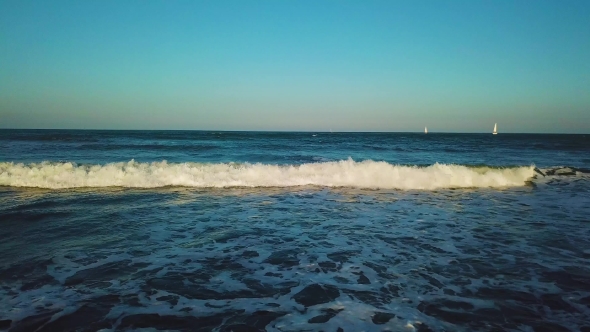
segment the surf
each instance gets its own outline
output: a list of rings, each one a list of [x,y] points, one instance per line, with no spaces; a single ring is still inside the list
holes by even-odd
[[[148,163],[135,161],[88,165],[80,165],[70,162],[15,163],[9,162],[0,162],[0,186],[31,187],[55,189],[90,187],[111,187],[152,188],[174,186],[206,188],[251,187],[282,187],[309,186],[368,188],[380,189],[431,190],[446,188],[478,188],[485,187],[494,188],[523,186],[536,174],[534,166],[526,166],[502,168],[486,167],[473,167],[450,164],[435,164],[428,166],[412,166],[391,164],[386,162],[369,160],[359,161],[347,160],[289,165],[284,165],[253,163],[169,163],[165,161]]]

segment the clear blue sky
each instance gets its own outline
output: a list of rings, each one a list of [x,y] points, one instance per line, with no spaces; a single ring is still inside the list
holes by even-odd
[[[430,131],[489,132],[497,121],[500,132],[590,132],[590,1],[495,0],[413,1],[287,0],[185,1],[52,1],[0,0],[0,128],[287,130],[420,131],[427,125]]]

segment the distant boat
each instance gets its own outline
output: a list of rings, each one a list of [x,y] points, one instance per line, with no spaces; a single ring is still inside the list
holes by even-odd
[[[496,135],[497,133],[497,123],[495,123],[493,131],[493,135]]]
[[[428,132],[427,127],[425,127],[424,132],[426,135]]]

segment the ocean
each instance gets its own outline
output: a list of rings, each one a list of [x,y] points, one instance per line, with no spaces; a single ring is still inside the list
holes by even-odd
[[[395,133],[160,131],[0,130],[0,330],[17,331],[406,331],[590,331],[590,135]]]

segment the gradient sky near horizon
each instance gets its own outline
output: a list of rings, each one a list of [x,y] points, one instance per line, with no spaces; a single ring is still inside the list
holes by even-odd
[[[46,1],[0,0],[0,128],[156,129],[363,131],[422,131],[425,125],[432,132],[490,132],[496,121],[500,132],[541,132],[590,133],[590,1],[499,0],[495,1],[450,0],[382,1],[327,0],[323,1],[230,0],[195,1]]]

